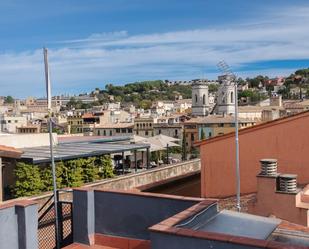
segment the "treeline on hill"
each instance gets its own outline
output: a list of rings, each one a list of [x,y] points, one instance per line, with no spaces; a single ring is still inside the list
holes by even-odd
[[[74,187],[78,187],[85,183],[93,182],[93,181],[106,178],[110,178],[114,176],[112,162],[110,156],[102,156],[100,157],[93,157],[57,162],[56,166],[57,188]],[[30,196],[39,194],[46,191],[51,191],[53,188],[51,167],[47,167],[24,163],[22,162],[18,162],[15,171],[16,182],[12,187],[11,191],[14,197]]]
[[[102,96],[104,100],[109,95],[113,95],[116,102],[125,102],[134,104],[137,107],[146,109],[150,108],[153,101],[162,100],[174,100],[176,95],[182,95],[183,98],[191,98],[191,87],[184,85],[170,85],[160,80],[153,81],[146,81],[127,84],[123,86],[119,86],[111,84],[107,84],[105,87],[105,90],[100,91],[98,95],[99,100]]]
[[[191,98],[191,85],[183,85],[177,84],[169,85],[165,82],[161,80],[156,80],[152,81],[146,81],[131,83],[124,85],[124,86],[109,84],[106,85],[104,90],[97,88],[93,91],[92,95],[97,97],[98,101],[92,104],[87,104],[77,101],[73,97],[67,105],[68,108],[83,109],[89,108],[93,105],[100,105],[107,102],[122,102],[131,103],[137,107],[146,109],[150,107],[153,101],[164,100],[174,100],[176,95],[180,95],[184,98]],[[217,86],[212,83],[209,87],[209,91],[213,92],[217,91]],[[114,96],[113,100],[109,97]]]
[[[91,93],[97,97],[98,101],[91,104],[85,104],[72,98],[67,107],[71,108],[73,107],[77,109],[86,109],[96,105],[101,105],[107,102],[122,102],[131,103],[137,107],[146,109],[150,107],[153,101],[162,100],[174,100],[176,95],[182,95],[183,98],[191,98],[191,85],[174,84],[170,85],[161,80],[156,80],[152,81],[146,81],[130,83],[123,86],[119,85],[107,84],[104,90],[97,88]],[[287,77],[284,84],[284,88],[278,92],[283,95],[284,98],[290,98],[289,92],[291,88],[300,86],[309,92],[309,68],[307,69],[301,69]],[[267,76],[259,75],[255,77],[243,79],[238,77],[238,84],[244,84],[248,83],[250,90],[246,90],[244,93],[239,95],[239,97],[249,97],[256,100],[263,99],[263,96],[259,96],[256,90],[261,82],[265,86],[268,92],[272,91],[274,87],[270,84],[265,84],[271,79]],[[216,92],[218,89],[218,85],[210,84],[209,89],[210,92]],[[114,96],[113,100],[109,97]]]

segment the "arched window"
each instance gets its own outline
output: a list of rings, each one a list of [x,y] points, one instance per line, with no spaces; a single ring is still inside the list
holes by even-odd
[[[203,105],[207,104],[206,103],[206,97],[204,93],[203,98]]]
[[[195,100],[196,104],[198,102],[198,98],[196,93],[195,95]]]
[[[230,95],[231,101],[232,104],[234,101],[234,96],[232,91]]]

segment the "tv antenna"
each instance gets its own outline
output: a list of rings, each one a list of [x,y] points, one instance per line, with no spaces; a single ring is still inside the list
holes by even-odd
[[[228,81],[230,85],[234,85],[235,91],[235,119],[235,134],[236,160],[236,191],[237,195],[236,208],[239,213],[241,211],[240,194],[240,176],[239,155],[239,135],[238,108],[238,91],[237,87],[238,87],[236,75],[234,74],[228,64],[223,60],[217,64],[217,66],[222,73],[226,76]]]

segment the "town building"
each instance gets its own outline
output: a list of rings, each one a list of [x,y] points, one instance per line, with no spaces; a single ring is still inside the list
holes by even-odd
[[[17,127],[24,126],[28,125],[27,124],[27,118],[24,116],[16,115],[12,115],[2,114],[4,115],[0,115],[0,118],[1,132],[14,133],[18,132],[17,131]]]
[[[190,151],[194,147],[194,143],[200,140],[207,139],[218,136],[226,134],[235,131],[235,118],[230,115],[210,115],[206,117],[201,117],[193,118],[189,120],[184,122],[184,131],[186,144],[186,148]],[[239,118],[239,127],[240,129],[252,126],[256,124],[255,120]]]
[[[133,135],[133,131],[134,123],[111,123],[109,124],[104,124],[94,127],[93,134],[97,136],[131,136]]]
[[[207,116],[209,113],[209,95],[207,82],[203,81],[194,81],[192,84],[192,116]]]
[[[224,75],[220,77],[220,86],[218,90],[217,101],[217,103],[215,109],[215,113],[216,113],[220,115],[226,114],[224,115],[234,115],[235,113],[235,100],[236,102],[235,98],[235,87],[232,76]]]
[[[39,133],[40,131],[40,126],[38,125],[26,125],[24,126],[16,127],[16,133],[23,134]]]
[[[154,136],[154,123],[157,121],[156,118],[150,117],[138,117],[134,119],[134,134],[140,136],[145,137],[149,137]]]

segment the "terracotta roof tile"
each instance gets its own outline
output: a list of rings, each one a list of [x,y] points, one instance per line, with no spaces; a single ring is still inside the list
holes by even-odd
[[[6,146],[4,145],[0,145],[0,157],[16,158],[20,158],[20,157],[22,153],[23,152],[13,147]]]

